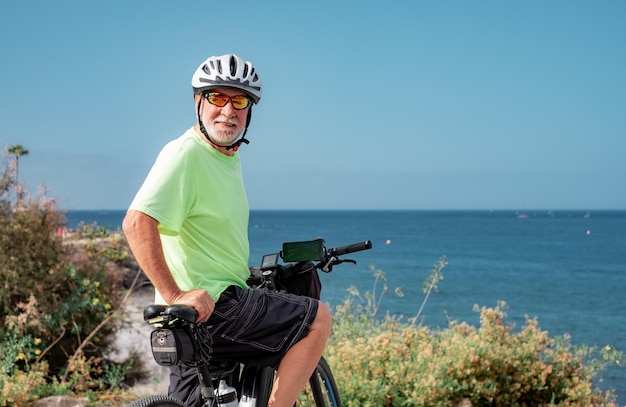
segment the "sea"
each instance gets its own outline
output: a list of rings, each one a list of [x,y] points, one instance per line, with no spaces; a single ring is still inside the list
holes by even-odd
[[[322,273],[322,300],[334,307],[346,300],[348,287],[356,287],[361,294],[375,292],[380,295],[380,282],[374,291],[374,270],[382,270],[389,290],[383,295],[379,315],[389,314],[404,318],[415,317],[424,299],[423,283],[443,255],[448,263],[442,272],[444,278],[430,295],[421,314],[420,323],[434,329],[446,328],[451,320],[479,325],[479,314],[474,307],[495,307],[501,300],[506,303],[507,322],[520,329],[528,318],[537,318],[540,328],[547,331],[551,337],[569,335],[573,345],[608,346],[626,352],[626,210],[581,210],[466,210],[444,211],[434,210],[380,211],[254,210],[250,214],[249,233],[251,253],[250,266],[259,265],[263,255],[279,252],[284,242],[323,238],[328,248],[369,240],[373,249],[349,255],[357,264],[344,263],[328,274]],[[120,228],[125,211],[85,211],[71,210],[66,213],[68,228],[76,228],[82,223],[94,223],[114,229]],[[626,405],[626,366],[611,366],[600,373],[595,383],[598,388],[614,390],[620,406]],[[404,294],[401,298],[393,292],[398,286]]]

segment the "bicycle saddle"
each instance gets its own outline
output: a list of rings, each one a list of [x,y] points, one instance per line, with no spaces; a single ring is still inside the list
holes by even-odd
[[[149,304],[143,311],[143,320],[147,322],[157,317],[168,315],[190,322],[195,322],[198,317],[198,314],[195,309],[186,305],[179,304],[169,305],[171,306],[156,304]]]
[[[155,304],[151,304],[144,308],[143,315],[144,321],[148,322],[153,319],[162,316],[167,315],[184,320],[188,322],[195,323],[197,318],[197,311],[193,308],[186,305],[178,304],[171,305],[171,306]]]
[[[157,317],[161,316],[164,311],[166,310],[167,306],[165,305],[151,304],[144,308],[143,315],[144,321],[148,322],[149,321]]]
[[[194,308],[186,305],[178,304],[173,305],[169,306],[165,309],[164,314],[173,316],[180,319],[184,320],[188,322],[195,323],[198,317],[197,312]]]

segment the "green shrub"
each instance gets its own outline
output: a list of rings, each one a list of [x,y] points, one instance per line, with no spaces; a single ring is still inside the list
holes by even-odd
[[[2,293],[0,297],[0,313],[4,315],[13,315],[17,304],[27,302],[32,293],[41,303],[55,305],[61,300],[60,296],[63,292],[64,279],[58,276],[64,272],[64,263],[67,253],[60,238],[54,232],[62,221],[59,215],[51,204],[45,202],[41,203],[30,204],[17,211],[6,211],[0,215],[0,281]]]
[[[32,200],[21,193],[19,202],[11,202],[8,196],[12,186],[11,177],[3,175],[0,179],[0,343],[2,350],[0,357],[0,405],[26,405],[40,397],[58,394],[82,394],[118,386],[130,368],[131,363],[115,364],[102,358],[111,333],[117,328],[114,319],[122,301],[123,289],[120,276],[114,269],[128,257],[127,245],[121,234],[110,234],[108,230],[95,225],[84,226],[67,239],[57,232],[65,223],[63,212],[58,210],[53,201],[45,198]]]

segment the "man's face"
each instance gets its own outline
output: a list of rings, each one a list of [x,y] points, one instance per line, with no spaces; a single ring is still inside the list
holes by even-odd
[[[222,146],[228,146],[234,143],[243,131],[245,127],[248,112],[250,106],[240,110],[235,109],[231,101],[228,101],[225,106],[221,107],[212,104],[203,96],[199,96],[202,98],[201,103],[200,117],[204,125],[206,130],[214,142]],[[238,90],[225,88],[211,89],[211,92],[231,97],[240,95],[247,96],[244,92]]]

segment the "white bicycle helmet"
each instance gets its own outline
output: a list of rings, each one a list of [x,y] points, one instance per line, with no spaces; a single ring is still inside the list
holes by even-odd
[[[246,61],[234,54],[227,54],[222,56],[211,56],[198,67],[192,78],[192,86],[194,90],[194,94],[198,94],[210,89],[220,87],[234,88],[244,91],[253,99],[254,103],[258,103],[261,98],[261,80],[254,67],[250,62]]]

